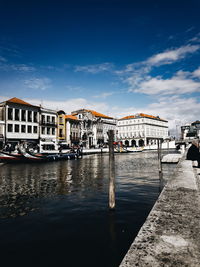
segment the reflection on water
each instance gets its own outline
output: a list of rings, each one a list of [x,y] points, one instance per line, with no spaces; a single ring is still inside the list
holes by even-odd
[[[0,226],[1,230],[0,241],[0,248],[7,261],[6,266],[17,265],[26,266],[18,258],[19,254],[23,253],[23,257],[28,259],[28,266],[49,266],[64,265],[67,255],[67,266],[73,267],[86,266],[118,266],[125,253],[153,205],[159,194],[159,187],[157,153],[146,152],[134,154],[119,154],[115,155],[116,191],[116,210],[113,214],[108,212],[108,178],[109,172],[108,155],[97,155],[85,156],[84,159],[40,164],[4,165],[0,167]],[[168,165],[163,167],[165,177],[173,172],[175,165]],[[10,251],[17,257],[9,258]],[[31,246],[31,250],[27,249]]]

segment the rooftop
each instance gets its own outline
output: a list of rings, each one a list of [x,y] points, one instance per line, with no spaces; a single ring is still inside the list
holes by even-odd
[[[72,112],[73,115],[78,115],[76,114],[81,113],[90,112],[93,116],[98,117],[110,119],[113,119],[113,117],[110,117],[101,113],[97,112],[93,110],[85,109],[82,109]]]
[[[124,120],[128,119],[137,118],[139,117],[140,119],[140,117],[149,118],[153,119],[167,122],[167,120],[162,119],[158,116],[155,116],[142,113],[139,113],[139,114],[127,116],[124,117],[119,119],[120,120]]]
[[[32,105],[29,103],[22,100],[18,98],[15,97],[10,99],[5,101],[7,103],[13,103],[23,105],[35,107],[37,106]]]
[[[73,115],[65,115],[65,119],[73,120],[77,120],[77,117]]]

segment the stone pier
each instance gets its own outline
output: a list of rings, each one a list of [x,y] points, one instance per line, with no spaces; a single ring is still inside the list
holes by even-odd
[[[173,267],[177,266],[186,267],[200,267],[200,192],[199,187],[200,169],[194,168],[192,166],[192,162],[185,160],[185,156],[183,156],[178,165],[175,174],[166,185],[141,229],[119,267],[131,267],[135,266],[142,267]]]

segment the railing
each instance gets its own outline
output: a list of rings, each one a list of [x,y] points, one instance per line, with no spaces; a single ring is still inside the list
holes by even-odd
[[[41,121],[40,124],[46,126],[57,127],[57,124],[54,122]]]

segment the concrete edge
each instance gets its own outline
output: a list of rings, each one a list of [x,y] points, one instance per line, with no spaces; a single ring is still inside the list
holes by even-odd
[[[165,266],[200,266],[200,258],[197,260],[199,251],[195,245],[195,237],[189,239],[185,238],[186,234],[178,230],[173,230],[167,226],[173,223],[171,227],[176,228],[175,226],[177,223],[181,224],[182,217],[186,221],[188,225],[184,225],[185,228],[188,228],[186,232],[190,232],[191,228],[190,219],[192,224],[191,211],[195,212],[194,207],[192,208],[191,204],[194,205],[194,203],[190,203],[190,198],[193,198],[196,203],[199,204],[197,180],[192,166],[192,161],[185,160],[185,154],[184,154],[177,165],[175,173],[163,189],[158,199],[154,205],[146,220],[121,263],[119,267],[147,266],[158,267],[163,266],[163,258],[168,261],[172,262]],[[188,258],[184,258],[179,250],[184,247],[188,249],[189,245],[193,250],[191,254],[193,253],[192,258],[188,257],[188,253],[184,251]],[[169,260],[170,256],[166,259],[163,255],[170,252],[172,256],[170,260]],[[179,265],[174,263],[178,259],[183,262]],[[189,260],[191,264],[184,265]],[[177,249],[178,253],[173,254]],[[197,222],[200,230],[200,224]],[[167,221],[168,225],[164,222]],[[188,203],[187,195],[189,199]]]

